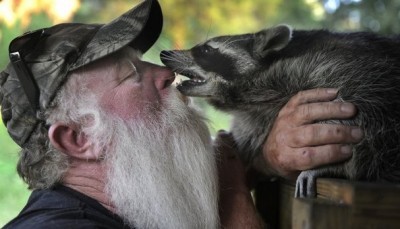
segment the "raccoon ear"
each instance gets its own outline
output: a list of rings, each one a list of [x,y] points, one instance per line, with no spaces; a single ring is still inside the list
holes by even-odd
[[[255,54],[261,57],[265,57],[266,55],[272,51],[278,51],[284,48],[290,41],[292,37],[292,29],[290,26],[286,25],[279,25],[273,28],[265,29],[255,34],[254,51]]]

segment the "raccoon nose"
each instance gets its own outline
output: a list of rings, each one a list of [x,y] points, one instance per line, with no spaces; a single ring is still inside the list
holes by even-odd
[[[165,63],[169,60],[171,60],[171,58],[173,55],[173,51],[170,51],[164,50],[162,51],[161,51],[160,55],[160,59],[162,63],[167,64]]]
[[[163,57],[167,57],[171,56],[173,51],[165,50],[163,50],[163,52],[162,50],[160,54],[161,58]]]

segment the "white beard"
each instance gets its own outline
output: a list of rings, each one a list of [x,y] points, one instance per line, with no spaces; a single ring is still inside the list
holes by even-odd
[[[109,167],[106,191],[116,209],[116,213],[124,219],[126,223],[133,227],[142,228],[219,228],[218,203],[218,181],[215,157],[211,143],[210,135],[203,119],[194,109],[190,108],[178,98],[177,93],[171,93],[167,107],[158,113],[146,112],[146,116],[139,119],[124,121],[120,120],[109,114],[101,114],[100,121],[92,130],[98,140],[98,146],[107,148],[104,153]],[[111,141],[112,145],[105,146]]]

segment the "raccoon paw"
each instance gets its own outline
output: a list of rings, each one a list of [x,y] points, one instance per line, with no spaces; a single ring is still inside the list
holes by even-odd
[[[301,172],[296,181],[295,196],[297,198],[311,198],[316,197],[316,179],[319,174],[317,171],[313,170],[309,170]]]

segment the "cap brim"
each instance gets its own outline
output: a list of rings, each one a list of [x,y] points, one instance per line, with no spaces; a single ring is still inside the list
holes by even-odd
[[[129,45],[144,54],[157,40],[162,30],[163,22],[162,10],[157,0],[145,0],[134,8],[115,19],[109,23],[102,26],[88,43],[79,57],[69,69],[69,71],[73,70],[113,53],[126,46]]]

